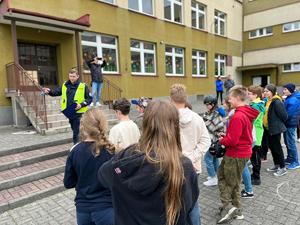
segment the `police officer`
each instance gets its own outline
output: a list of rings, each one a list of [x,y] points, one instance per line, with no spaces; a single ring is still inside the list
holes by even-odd
[[[69,72],[69,80],[65,82],[62,86],[57,88],[58,89],[43,88],[44,93],[53,96],[62,96],[61,106],[61,110],[69,120],[70,125],[73,132],[73,143],[76,144],[79,140],[79,133],[80,119],[83,113],[88,110],[88,106],[92,100],[89,94],[89,90],[86,84],[79,81],[79,77],[78,73],[76,69],[71,69]]]

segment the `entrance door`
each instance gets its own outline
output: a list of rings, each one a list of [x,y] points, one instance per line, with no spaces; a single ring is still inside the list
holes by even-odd
[[[20,64],[32,77],[35,80],[42,86],[57,86],[57,66],[56,47],[48,45],[42,45],[26,43],[18,43],[19,61]]]
[[[261,75],[257,76],[253,76],[252,79],[252,83],[253,85],[257,85],[263,87],[264,87],[268,84],[270,83],[270,76],[268,75]]]

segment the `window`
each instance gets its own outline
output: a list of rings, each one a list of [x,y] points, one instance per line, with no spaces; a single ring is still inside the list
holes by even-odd
[[[206,52],[197,50],[193,50],[192,53],[192,76],[199,77],[205,77],[206,75]]]
[[[147,42],[142,42],[134,40],[131,40],[131,49],[130,47],[131,53],[131,68],[132,74],[138,74],[155,75],[156,73],[155,52],[155,44]]]
[[[184,49],[179,47],[176,47],[166,46],[165,51],[165,55],[166,71],[166,75],[184,76]]]
[[[90,58],[92,54],[96,54],[98,57],[102,57],[106,60],[107,64],[103,69],[106,73],[118,73],[118,59],[117,42],[117,38],[113,36],[103,35],[102,34],[90,33],[84,32],[82,35],[82,40],[81,42],[84,59],[86,59]],[[85,63],[84,68],[84,69],[88,70],[89,69]]]
[[[153,15],[153,0],[128,0],[128,7],[133,10],[148,14]]]
[[[296,31],[300,30],[300,21],[295,22],[289,23],[283,25],[283,32],[289,32]]]
[[[182,17],[183,17],[182,12],[182,1],[184,0],[164,0],[164,13],[165,19],[175,22],[181,23],[183,22]]]
[[[226,65],[226,57],[225,55],[217,54],[215,56],[215,75],[218,76],[223,76],[225,75]]]
[[[220,11],[215,10],[215,18],[214,16],[215,20],[214,19],[215,27],[215,34],[216,34],[220,35],[225,36],[226,32],[226,14]]]
[[[284,64],[283,67],[283,72],[293,72],[300,71],[300,62],[296,62],[298,63],[294,63]]]
[[[273,34],[273,31],[272,27],[265,27],[267,28],[262,28],[255,30],[249,32],[249,39],[257,38],[262,37],[269,36]]]
[[[205,11],[206,7],[203,5],[195,1],[192,1],[192,7],[191,11],[192,15],[192,27],[194,27],[200,29],[205,29]]]

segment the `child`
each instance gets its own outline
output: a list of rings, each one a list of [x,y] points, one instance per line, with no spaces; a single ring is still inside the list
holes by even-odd
[[[220,219],[218,219],[217,224],[229,222],[232,218],[241,219],[245,218],[242,214],[240,200],[240,195],[239,193],[242,176],[242,172],[247,162],[251,156],[252,150],[252,122],[255,120],[259,113],[258,111],[248,106],[246,102],[248,98],[247,93],[247,89],[241,86],[234,86],[229,93],[229,101],[232,107],[235,108],[235,112],[228,124],[228,128],[226,132],[226,136],[220,139],[220,143],[226,147],[226,152],[218,171],[218,181],[220,193],[220,198],[223,205],[220,210]]]
[[[67,159],[64,178],[64,186],[67,188],[76,188],[75,206],[76,204],[77,225],[94,224],[98,225],[102,224],[111,225],[113,224],[113,216],[112,199],[110,190],[104,187],[102,182],[97,181],[97,171],[106,161],[110,160],[114,151],[114,146],[110,144],[106,137],[107,122],[103,113],[98,109],[91,109],[84,114],[81,120],[80,131],[83,141],[73,146]]]
[[[120,122],[116,125],[112,127],[109,133],[109,139],[116,147],[116,151],[120,151],[120,150],[124,149],[130,145],[137,143],[140,137],[140,133],[139,129],[135,123],[129,118],[130,107],[130,103],[127,99],[123,98],[116,100],[113,105],[113,109],[115,110],[117,118],[118,118]]]
[[[111,160],[101,167],[98,174],[99,180],[109,187],[112,191],[115,219],[114,225],[132,225],[136,224],[159,225],[177,225],[190,224],[189,212],[194,208],[198,197],[199,191],[197,184],[197,175],[190,160],[182,155],[182,151],[180,142],[179,119],[178,111],[171,103],[157,100],[150,103],[145,111],[143,122],[143,132],[138,145],[131,146],[115,155]]]
[[[215,142],[219,138],[221,134],[225,132],[225,126],[223,122],[223,120],[221,116],[217,110],[218,106],[217,105],[217,100],[215,97],[211,96],[206,96],[204,99],[204,104],[206,105],[207,111],[207,112],[203,114],[203,119],[207,128],[212,142]],[[218,168],[220,164],[219,159],[212,155],[211,155],[209,151],[208,150],[205,154],[204,159],[205,161],[208,174],[208,180],[203,184],[206,186],[214,186],[218,184],[218,180],[216,175],[217,173]]]

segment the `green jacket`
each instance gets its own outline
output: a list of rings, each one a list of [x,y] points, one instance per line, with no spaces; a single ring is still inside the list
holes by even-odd
[[[265,106],[263,101],[259,98],[256,99],[250,103],[250,106],[259,111],[260,113],[254,122],[253,125],[255,129],[256,136],[256,140],[255,145],[257,146],[261,146],[262,139],[264,130],[263,127],[263,118],[265,111]]]

